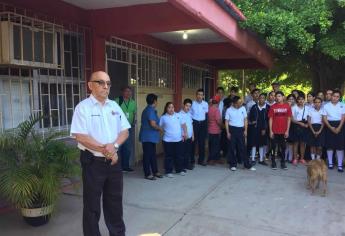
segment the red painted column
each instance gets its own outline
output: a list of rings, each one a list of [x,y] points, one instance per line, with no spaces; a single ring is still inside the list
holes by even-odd
[[[175,111],[179,111],[181,107],[182,103],[182,64],[177,57],[175,60],[175,84],[174,99],[174,103]]]
[[[98,35],[94,32],[92,34],[92,69],[93,71],[97,71],[101,70],[102,71],[106,71],[105,60],[105,38]]]

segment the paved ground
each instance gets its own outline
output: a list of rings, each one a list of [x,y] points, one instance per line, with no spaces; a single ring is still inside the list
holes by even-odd
[[[125,221],[127,228],[127,235],[134,236],[149,233],[157,233],[168,236],[190,235],[195,236],[227,236],[258,235],[267,236],[280,235],[345,236],[345,174],[339,174],[334,170],[329,173],[329,193],[325,198],[317,194],[313,196],[305,188],[306,175],[304,166],[294,167],[290,165],[288,171],[278,170],[274,171],[268,168],[259,166],[256,172],[241,169],[235,172],[231,172],[224,166],[216,166],[198,167],[184,176],[177,176],[173,179],[166,178],[152,182],[142,178],[140,169],[136,173],[126,174],[125,179],[124,206]],[[16,210],[0,215],[0,235],[9,236],[61,236],[67,236],[82,235],[81,229],[82,197],[78,195],[63,195],[56,212],[49,224],[39,228],[32,228],[24,223]],[[101,220],[102,235],[108,235],[103,220]]]

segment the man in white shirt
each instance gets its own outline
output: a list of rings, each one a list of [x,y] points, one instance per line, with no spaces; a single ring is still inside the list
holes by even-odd
[[[233,99],[233,103],[231,107],[227,109],[225,119],[224,125],[225,125],[230,148],[228,151],[228,159],[231,171],[236,171],[238,162],[243,162],[245,168],[255,171],[256,169],[253,167],[251,165],[245,151],[245,140],[247,136],[247,129],[248,125],[247,118],[247,113],[244,107],[243,108],[243,103],[241,98],[236,95]]]
[[[248,115],[250,111],[250,110],[258,101],[260,93],[260,90],[258,89],[253,89],[251,92],[251,94],[252,100],[251,100],[247,103],[246,104],[246,109]]]
[[[191,161],[192,165],[192,167],[195,163],[195,157],[194,159],[195,151],[195,146],[197,142],[198,144],[198,151],[199,155],[198,162],[199,165],[206,166],[205,159],[205,143],[207,128],[207,122],[208,104],[203,100],[204,98],[204,93],[203,89],[198,89],[196,93],[196,99],[192,104],[191,110],[191,114],[193,121],[193,125],[194,137],[195,139],[193,143],[193,157]]]
[[[187,131],[187,135],[183,143],[183,168],[186,172],[186,169],[192,170],[193,168],[191,164],[191,160],[194,155],[194,153],[192,153],[192,143],[194,140],[193,125],[193,121],[190,113],[190,109],[192,105],[192,100],[188,98],[186,99],[185,99],[183,103],[183,107],[179,113],[184,120],[186,125]]]
[[[250,83],[249,86],[249,93],[246,97],[245,95],[244,104],[246,105],[251,101],[253,100],[252,92],[255,88],[256,90],[256,85],[254,83]]]
[[[216,94],[217,92],[217,94],[220,98],[219,106],[218,107],[221,115],[223,113],[224,103],[224,88],[222,87],[217,87]]]
[[[83,190],[83,231],[85,236],[91,236],[100,235],[98,224],[101,212],[100,205],[101,196],[103,195],[103,204],[104,218],[110,235],[125,235],[125,225],[123,219],[122,193],[123,179],[121,165],[118,161],[117,151],[120,145],[123,144],[128,137],[128,130],[130,126],[122,109],[118,106],[116,102],[108,99],[109,91],[111,84],[108,74],[102,71],[92,73],[87,87],[91,90],[91,95],[79,103],[76,107],[73,115],[71,127],[71,135],[76,138],[81,154],[80,159],[82,168]]]

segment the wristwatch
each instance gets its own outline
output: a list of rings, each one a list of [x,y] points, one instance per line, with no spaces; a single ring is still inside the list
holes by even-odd
[[[118,151],[119,147],[119,145],[120,144],[116,143],[114,145],[115,150]]]

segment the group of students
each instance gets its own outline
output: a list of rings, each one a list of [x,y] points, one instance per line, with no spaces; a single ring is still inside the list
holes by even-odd
[[[270,156],[272,169],[277,169],[276,157],[280,157],[280,168],[287,170],[286,161],[298,166],[298,163],[305,164],[305,159],[327,158],[329,168],[333,169],[336,159],[338,172],[343,172],[343,162],[345,142],[345,105],[341,100],[341,92],[337,90],[327,90],[325,95],[321,92],[315,93],[309,92],[306,97],[303,92],[296,90],[286,97],[279,89],[279,83],[273,83],[271,93],[261,93],[254,85],[250,86],[250,94],[243,99],[237,95],[238,87],[231,87],[229,96],[225,97],[223,87],[217,87],[217,93],[208,103],[204,101],[204,91],[200,88],[196,93],[196,100],[185,99],[181,111],[175,112],[173,103],[168,102],[165,106],[163,115],[159,118],[154,108],[154,114],[147,115],[147,109],[152,111],[152,106],[149,102],[142,115],[142,127],[140,131],[140,140],[143,144],[144,158],[144,170],[146,178],[152,180],[163,177],[156,168],[150,169],[150,161],[156,154],[152,152],[145,154],[145,132],[148,128],[154,130],[159,140],[159,133],[163,132],[163,143],[165,158],[164,165],[166,177],[174,177],[173,170],[178,174],[185,175],[186,171],[193,169],[196,161],[194,156],[198,156],[197,164],[204,166],[218,163],[223,164],[222,155],[226,159],[232,171],[236,171],[238,164],[243,164],[245,168],[255,171],[256,155],[261,165],[268,165],[265,160]],[[207,162],[205,162],[205,143],[207,136],[209,149]],[[157,105],[157,96],[149,93],[148,97],[153,97],[152,102]]]

